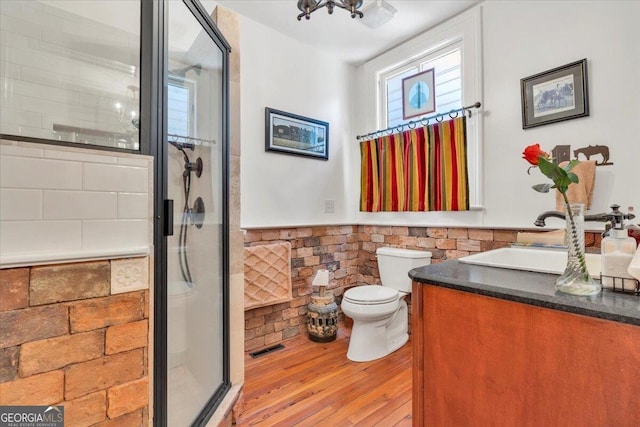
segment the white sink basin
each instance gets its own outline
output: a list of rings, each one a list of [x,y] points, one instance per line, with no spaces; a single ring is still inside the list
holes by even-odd
[[[459,262],[470,264],[527,271],[560,274],[565,270],[567,259],[567,251],[563,250],[536,248],[531,248],[509,247],[479,253],[459,258]],[[600,255],[587,253],[586,258],[587,268],[591,276],[595,278],[599,278],[601,267]]]

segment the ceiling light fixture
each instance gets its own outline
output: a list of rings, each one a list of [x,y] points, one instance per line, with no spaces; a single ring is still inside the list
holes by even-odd
[[[384,0],[376,0],[363,8],[364,18],[360,22],[370,28],[374,29],[381,26],[392,19],[397,10]]]
[[[308,21],[310,18],[310,14],[323,7],[326,7],[329,14],[333,14],[334,7],[338,7],[346,10],[350,12],[353,19],[357,16],[363,18],[363,13],[358,10],[363,4],[363,0],[336,0],[338,1],[328,0],[324,1],[320,0],[298,0],[297,6],[302,13],[296,17],[300,21],[304,16]]]

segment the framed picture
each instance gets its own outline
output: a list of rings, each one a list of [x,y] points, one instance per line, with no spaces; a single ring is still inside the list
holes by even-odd
[[[436,110],[435,99],[434,68],[402,79],[402,95],[403,119],[407,119],[434,112]]]
[[[265,151],[272,151],[295,155],[306,156],[326,160],[328,160],[329,148],[329,123],[273,109],[267,107],[265,110],[266,135],[265,146]]]
[[[587,75],[587,59],[578,61],[531,76],[521,79],[522,121],[522,129],[583,117],[589,115]]]

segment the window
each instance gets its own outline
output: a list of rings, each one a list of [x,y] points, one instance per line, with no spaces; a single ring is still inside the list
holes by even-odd
[[[461,50],[459,42],[432,53],[421,57],[409,63],[387,72],[381,75],[381,79],[386,90],[380,92],[383,97],[381,105],[386,106],[386,118],[385,127],[392,127],[421,119],[418,116],[403,121],[402,100],[402,80],[417,73],[431,69],[435,70],[436,113],[429,113],[429,116],[436,114],[448,112],[462,107],[462,86],[461,63]]]
[[[365,134],[380,129],[384,129],[420,119],[415,117],[405,121],[402,117],[402,79],[428,69],[435,68],[436,113],[426,115],[431,116],[437,113],[444,113],[482,101],[481,32],[481,7],[476,7],[436,27],[371,60],[362,66],[357,98],[358,102],[356,112],[359,134]],[[470,205],[472,209],[482,207],[482,114],[474,109],[466,121],[467,151]]]
[[[192,126],[191,122],[192,112],[192,108],[191,91],[189,86],[181,84],[180,82],[170,78],[168,85],[168,135],[192,136]]]

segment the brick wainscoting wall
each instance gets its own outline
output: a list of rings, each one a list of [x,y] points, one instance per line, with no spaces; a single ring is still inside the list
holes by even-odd
[[[65,425],[74,426],[139,426],[148,424],[148,403],[149,389],[148,366],[148,339],[149,293],[144,290],[111,295],[111,261],[99,261],[48,266],[29,267],[0,270],[0,405],[65,405]]]
[[[387,226],[355,225],[351,226],[325,226],[301,228],[261,229],[247,230],[245,237],[245,246],[288,241],[292,243],[292,272],[293,300],[286,303],[245,311],[245,351],[251,351],[272,345],[299,334],[306,334],[306,321],[307,307],[312,292],[311,281],[317,270],[325,268],[330,271],[330,289],[336,296],[338,305],[345,290],[356,285],[380,285],[380,279],[375,252],[378,247],[387,246],[432,251],[432,263],[454,259],[471,254],[508,246],[516,241],[518,230],[465,228]],[[587,251],[599,252],[601,238],[599,233],[587,232],[585,236]],[[411,313],[410,296],[407,300]]]
[[[248,230],[245,235],[245,246],[252,246],[289,241],[292,246],[291,258],[292,276],[292,301],[245,311],[245,351],[251,351],[265,347],[306,332],[306,315],[312,289],[311,283],[316,271],[320,269],[328,269],[330,273],[330,284],[328,288],[339,298],[345,289],[357,284],[359,265],[359,248],[357,226],[324,226],[320,227]]]

